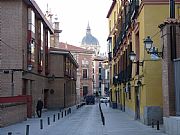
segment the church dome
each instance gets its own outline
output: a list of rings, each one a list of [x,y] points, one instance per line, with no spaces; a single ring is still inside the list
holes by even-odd
[[[86,36],[83,37],[81,44],[84,45],[99,45],[99,41],[91,34],[91,30],[89,24],[88,25],[86,31]]]

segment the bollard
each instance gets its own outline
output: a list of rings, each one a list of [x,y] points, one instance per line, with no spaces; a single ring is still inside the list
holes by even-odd
[[[43,129],[43,121],[44,120],[40,119],[40,129]]]
[[[58,113],[58,121],[60,118],[60,113]]]
[[[102,118],[103,125],[105,125],[105,119],[103,115]]]
[[[62,110],[61,116],[63,119],[63,112]]]
[[[152,118],[152,128],[154,128],[154,120]]]
[[[55,122],[55,113],[53,116],[53,122]]]
[[[70,111],[71,114],[71,107],[69,111]]]
[[[65,117],[66,115],[66,109],[65,111]]]
[[[8,132],[8,135],[12,135],[12,132]]]
[[[29,135],[29,129],[30,125],[26,125],[26,135]]]
[[[50,117],[48,117],[48,125],[50,125]]]
[[[159,130],[159,121],[157,121],[157,130]]]

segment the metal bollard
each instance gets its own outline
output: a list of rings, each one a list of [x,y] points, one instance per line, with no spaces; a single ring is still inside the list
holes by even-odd
[[[58,113],[58,121],[60,118],[60,113]]]
[[[12,135],[12,132],[8,132],[8,135]]]
[[[103,125],[105,125],[105,119],[103,115],[102,118]]]
[[[48,125],[50,125],[50,117],[48,117]]]
[[[26,135],[29,135],[29,129],[30,125],[26,125]]]
[[[61,116],[63,119],[63,112],[62,110]]]
[[[53,116],[53,122],[55,122],[55,113]]]
[[[159,128],[159,121],[157,121],[157,130],[161,130]]]
[[[43,129],[43,121],[44,120],[40,119],[40,129]]]
[[[154,120],[152,118],[152,128],[154,128]]]
[[[65,111],[65,117],[66,115],[66,109]]]

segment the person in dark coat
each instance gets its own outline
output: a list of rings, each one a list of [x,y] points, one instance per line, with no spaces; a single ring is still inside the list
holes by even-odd
[[[39,118],[40,118],[42,113],[43,103],[41,99],[39,97],[36,107],[36,112]]]

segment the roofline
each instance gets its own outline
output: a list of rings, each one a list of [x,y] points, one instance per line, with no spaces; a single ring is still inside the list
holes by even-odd
[[[50,23],[46,18],[42,11],[38,5],[34,0],[24,0],[26,3],[32,7],[33,7],[33,8],[40,17],[45,24],[45,26],[49,29],[51,34],[55,33],[54,32],[53,28]]]
[[[56,54],[63,55],[67,55],[74,61],[72,62],[76,65],[77,69],[79,66],[77,62],[74,58],[72,54],[71,55],[70,51],[66,50],[60,50],[54,51],[56,50],[50,50],[50,54]]]
[[[113,0],[113,1],[107,15],[106,18],[110,18],[109,17],[116,3],[116,0]]]

